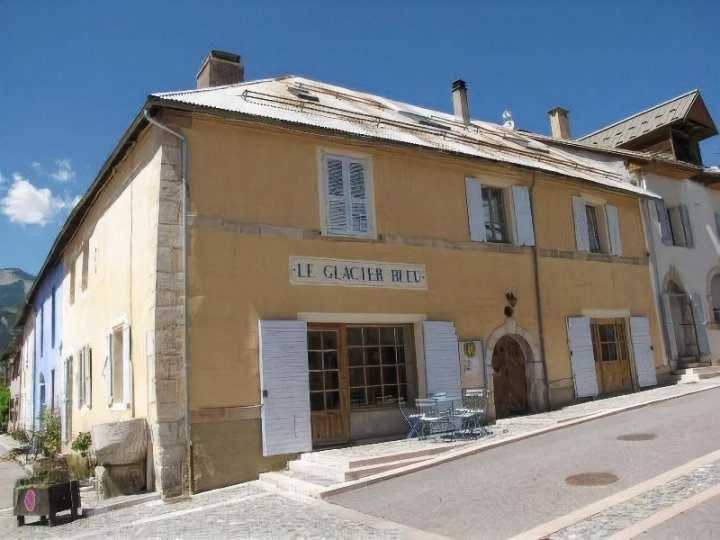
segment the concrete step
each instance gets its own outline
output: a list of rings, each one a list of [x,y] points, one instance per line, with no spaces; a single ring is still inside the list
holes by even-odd
[[[304,461],[308,461],[336,468],[350,469],[361,468],[404,460],[425,457],[429,457],[446,452],[452,449],[451,445],[438,446],[409,451],[390,453],[378,456],[366,457],[338,457],[327,454],[323,452],[311,452],[301,454],[299,460]]]
[[[673,382],[678,383],[689,383],[720,376],[720,366],[712,366],[706,365],[702,367],[696,367],[684,369],[673,370],[672,377]]]
[[[312,497],[317,497],[318,495],[327,484],[321,483],[315,483],[310,480],[318,480],[310,475],[303,475],[299,476],[293,475],[291,471],[274,471],[260,474],[259,479],[284,490]]]

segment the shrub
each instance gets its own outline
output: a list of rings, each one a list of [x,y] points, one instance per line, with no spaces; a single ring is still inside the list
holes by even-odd
[[[45,410],[42,414],[42,421],[44,428],[44,434],[42,440],[42,446],[43,452],[46,457],[52,458],[59,454],[61,450],[61,419],[59,413]]]
[[[9,434],[13,439],[21,443],[26,444],[30,442],[30,439],[26,431],[21,429],[12,430]]]
[[[80,432],[76,438],[73,441],[71,445],[71,449],[77,452],[79,452],[82,457],[87,457],[88,451],[90,448],[92,440],[91,439],[91,432]]]
[[[8,416],[10,400],[10,392],[8,388],[4,386],[0,386],[0,424],[4,424],[8,421]]]

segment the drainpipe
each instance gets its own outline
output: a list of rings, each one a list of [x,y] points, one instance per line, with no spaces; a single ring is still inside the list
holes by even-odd
[[[539,269],[538,240],[535,224],[536,209],[534,203],[534,189],[536,182],[536,173],[532,172],[532,182],[529,191],[529,195],[532,218],[533,233],[535,237],[535,242],[533,248],[533,263],[538,326],[543,371],[545,386],[545,397],[548,411],[551,407],[549,392],[549,381],[547,369],[545,340],[544,335],[544,327],[541,300]]]
[[[188,456],[188,486],[189,494],[193,494],[193,454],[191,434],[189,380],[189,328],[188,303],[189,277],[187,242],[187,215],[189,194],[188,171],[188,144],[186,138],[180,133],[160,123],[149,115],[147,107],[143,112],[146,119],[160,129],[169,133],[181,141],[181,178],[182,186],[181,219],[182,240],[181,245],[183,257],[183,316],[184,332],[183,361],[185,380],[185,431]]]

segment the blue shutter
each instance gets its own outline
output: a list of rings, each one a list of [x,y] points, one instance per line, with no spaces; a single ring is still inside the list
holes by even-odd
[[[661,240],[664,245],[673,245],[673,241],[672,230],[668,213],[665,205],[662,200],[655,200],[656,212],[659,224],[660,224]]]
[[[427,392],[429,396],[439,392],[445,392],[448,398],[460,403],[462,394],[458,342],[454,322],[442,322],[424,321],[423,326],[423,340],[426,366]]]
[[[667,293],[662,295],[662,302],[664,321],[665,336],[668,349],[666,352],[670,360],[677,360],[679,355],[675,335],[674,323],[672,316],[672,302],[671,295]]]
[[[577,248],[580,251],[589,252],[590,248],[587,217],[585,200],[582,197],[572,196],[572,204],[576,242]]]
[[[261,398],[262,407],[261,412],[263,455],[267,456],[312,451],[311,414],[310,409],[307,340],[307,324],[303,321],[261,321],[259,323],[259,342]]]
[[[694,248],[694,240],[688,210],[685,204],[679,206],[680,215],[684,233],[686,247],[690,248]]]
[[[710,350],[706,327],[706,319],[702,303],[701,298],[698,294],[691,294],[692,307],[693,313],[693,319],[697,338],[697,342],[700,356],[705,356],[710,354]]]
[[[583,317],[569,317],[567,321],[568,342],[571,356],[571,363],[575,393],[578,398],[598,395],[598,388],[589,318]]]
[[[466,194],[466,199],[468,214],[468,218],[471,240],[476,241],[486,241],[486,231],[484,211],[482,196],[482,187],[479,180],[472,178],[465,178]]]
[[[535,246],[535,239],[533,225],[533,219],[528,188],[524,186],[513,186],[512,189],[516,228],[517,236],[515,244],[517,245]]]
[[[610,246],[610,253],[615,256],[622,256],[622,251],[621,238],[618,217],[617,209],[614,205],[607,204],[605,207],[606,216],[607,220],[608,234]]]
[[[327,157],[325,161],[327,179],[326,190],[326,209],[327,230],[329,233],[340,234],[346,234],[348,230],[348,215],[346,193],[346,184],[343,172],[343,160],[331,157]]]
[[[649,329],[649,323],[647,317],[630,317],[630,325],[631,339],[639,387],[657,386],[656,372],[651,345]]]

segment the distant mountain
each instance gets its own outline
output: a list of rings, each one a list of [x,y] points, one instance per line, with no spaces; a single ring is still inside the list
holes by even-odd
[[[25,301],[25,296],[33,282],[34,276],[15,268],[8,269],[0,269],[0,356],[4,351],[12,336],[12,331],[23,308]]]

